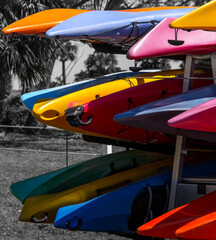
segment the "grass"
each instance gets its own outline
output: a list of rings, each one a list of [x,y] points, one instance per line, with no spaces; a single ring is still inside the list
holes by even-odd
[[[29,240],[44,239],[48,240],[59,239],[65,240],[70,239],[80,239],[78,240],[86,239],[113,240],[115,239],[120,240],[127,239],[122,237],[104,233],[84,232],[80,231],[74,232],[67,230],[56,229],[52,224],[37,224],[20,222],[18,219],[22,205],[10,192],[10,187],[11,183],[15,182],[50,171],[65,167],[65,136],[59,132],[48,135],[39,135],[35,134],[30,136],[22,134],[14,133],[7,134],[4,139],[0,140],[0,158],[1,165],[0,180],[1,184],[0,191],[1,196],[0,239],[5,240]],[[84,142],[79,135],[69,134],[69,151],[77,153],[78,154],[69,154],[69,165],[92,158],[96,155],[100,155],[102,152],[102,147],[98,144]],[[50,152],[46,151],[54,151],[54,150],[60,153]],[[85,153],[91,155],[84,155]]]

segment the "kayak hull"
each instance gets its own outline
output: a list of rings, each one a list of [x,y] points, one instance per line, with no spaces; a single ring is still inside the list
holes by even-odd
[[[130,185],[98,197],[82,204],[67,206],[59,209],[54,223],[55,227],[71,229],[72,230],[113,232],[123,234],[134,234],[139,224],[145,221],[145,218],[149,219],[148,210],[149,190],[153,193],[151,209],[154,217],[162,213],[166,204],[166,196],[165,183],[169,184],[171,179],[171,173],[170,171],[154,175]],[[210,170],[208,166],[211,166],[213,160],[202,162],[186,166],[183,172],[183,176],[196,176],[204,174],[208,174]],[[144,193],[139,206],[138,196],[140,197],[141,193]],[[79,219],[83,220],[77,225]],[[142,215],[139,221],[136,220]],[[156,209],[159,204],[160,206],[157,210]],[[136,207],[140,207],[136,211]],[[160,200],[162,204],[160,204]]]
[[[173,118],[168,121],[169,126],[177,128],[187,129],[192,130],[210,132],[216,132],[216,125],[213,117],[215,114],[216,110],[215,105],[216,107],[216,103],[215,99],[211,99],[213,100],[208,101],[193,108],[181,114],[180,114]]]
[[[42,101],[38,100],[34,105],[32,111],[33,115],[35,119],[44,124],[70,131],[82,133],[89,135],[107,137],[113,137],[108,135],[92,132],[88,130],[74,127],[67,122],[65,116],[65,109],[67,109],[69,105],[75,107],[95,99],[98,99],[111,94],[125,89],[132,88],[138,85],[142,85],[149,82],[158,80],[164,77],[173,77],[177,74],[183,73],[183,70],[173,70],[171,71],[163,71],[157,72],[151,71],[137,74],[120,79],[114,79],[105,83],[99,84],[77,91],[71,93],[57,98],[46,101]],[[125,139],[129,141],[131,139]]]
[[[128,168],[133,168],[135,163],[138,167],[143,164],[165,159],[169,157],[167,155],[155,153],[150,153],[137,150],[131,150],[118,153],[115,153],[92,159],[67,167],[54,171],[50,172],[21,181],[12,184],[10,189],[14,196],[18,198],[22,203],[29,197],[51,193],[55,193],[67,190],[87,183],[92,182],[105,177],[114,173],[122,171]]]
[[[145,125],[143,125],[143,130],[136,127],[129,127],[127,123],[122,124],[116,123],[113,119],[115,115],[130,109],[135,109],[139,106],[160,99],[166,98],[181,93],[182,89],[183,80],[180,78],[165,79],[144,84],[99,98],[84,104],[82,106],[74,107],[73,100],[66,111],[66,118],[71,125],[86,131],[104,135],[116,139],[124,140],[143,143],[164,144],[170,144],[173,140],[158,132],[162,132],[160,129],[156,132],[146,131]],[[200,80],[194,80],[194,89],[208,83],[204,80],[198,79]],[[75,114],[79,109],[81,112],[80,116]],[[81,117],[82,123],[77,123]],[[104,125],[108,126],[105,129]]]
[[[114,118],[115,121],[132,126],[149,129],[149,130],[160,131],[171,134],[176,135],[181,135],[197,139],[215,142],[216,138],[215,133],[208,133],[190,130],[178,129],[173,128],[168,126],[168,120],[181,113],[187,110],[211,99],[215,98],[216,90],[215,85],[209,85],[211,86],[204,87],[200,89],[194,90],[175,96],[162,100],[156,101],[152,103],[147,104],[123,113],[116,115]]]
[[[45,214],[49,217],[43,223],[53,223],[58,209],[61,207],[74,204],[82,203],[94,198],[98,196],[122,187],[150,176],[158,172],[163,171],[164,168],[171,168],[173,160],[172,159],[167,159],[150,163],[147,163],[139,167],[137,167],[115,174],[111,175],[95,181],[64,191],[57,193],[46,194],[32,197],[26,199],[23,206],[21,214],[19,220],[24,221],[35,221],[32,219],[43,219],[43,215]]]
[[[208,237],[208,230],[205,234],[204,238],[196,232],[196,223],[202,224],[201,220],[207,216],[216,211],[215,206],[216,190],[210,193],[190,202],[187,204],[179,207],[166,213],[151,221],[143,225],[138,228],[138,233],[145,236],[153,236],[157,237],[177,239],[177,238],[190,239],[212,239]],[[186,231],[191,229],[191,233],[186,234]],[[211,165],[211,167],[215,165],[215,161]],[[194,231],[192,230],[194,226]]]
[[[179,18],[172,22],[170,25],[171,28],[178,28],[192,30],[196,30],[198,29],[211,31],[215,31],[216,29],[215,11],[216,3],[215,1],[210,1],[204,5]]]
[[[212,32],[202,31],[203,30],[189,32],[182,30],[178,30],[178,40],[183,41],[183,44],[177,46],[169,44],[169,40],[175,40],[175,30],[170,28],[169,24],[177,18],[166,18],[160,22],[157,26],[146,35],[134,45],[130,49],[127,54],[127,58],[130,59],[139,60],[145,58],[157,57],[164,56],[185,55],[190,54],[205,54],[210,53],[216,51],[216,33]]]
[[[73,17],[61,23],[47,31],[46,34],[47,37],[58,38],[62,39],[63,38],[76,40],[93,41],[105,42],[114,45],[126,45],[131,46],[141,37],[145,35],[155,26],[162,20],[167,17],[179,17],[193,10],[193,8],[184,8],[178,9],[171,9],[155,11],[139,12],[129,12],[107,11],[93,11],[84,13]],[[100,22],[97,20],[100,19]]]

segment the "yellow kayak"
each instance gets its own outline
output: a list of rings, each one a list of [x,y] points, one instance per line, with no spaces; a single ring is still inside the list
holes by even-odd
[[[145,164],[145,165],[121,172],[90,183],[89,183],[58,193],[41,195],[28,198],[25,200],[21,214],[19,220],[24,221],[41,222],[50,223],[54,222],[57,211],[60,207],[84,202],[106,193],[140,180],[158,173],[165,170],[170,169],[172,165],[173,159],[167,159]]]
[[[204,5],[190,12],[170,23],[170,27],[172,28],[183,29],[195,30],[197,29],[204,30],[215,31],[216,29],[216,20],[215,16],[216,6],[216,1],[214,0],[215,1],[211,1]]]
[[[69,131],[75,132],[84,133],[88,135],[99,136],[103,136],[95,133],[90,133],[86,131],[72,126],[66,121],[65,116],[65,111],[68,107],[69,103],[73,102],[73,106],[77,106],[93,100],[96,98],[105,96],[119,91],[139,85],[144,84],[149,82],[161,80],[165,78],[173,78],[184,73],[184,70],[180,69],[178,70],[167,70],[156,72],[146,72],[135,76],[129,77],[122,79],[115,80],[78,91],[55,99],[41,99],[36,102],[33,107],[32,112],[35,119],[44,124]]]

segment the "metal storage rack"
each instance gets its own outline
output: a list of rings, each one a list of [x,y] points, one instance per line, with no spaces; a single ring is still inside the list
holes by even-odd
[[[182,179],[182,172],[183,166],[184,156],[187,155],[187,151],[185,148],[186,141],[186,137],[180,136],[178,135],[176,139],[176,143],[174,159],[171,184],[169,204],[168,211],[178,206],[182,205],[199,197],[207,193],[216,189],[216,179],[198,179],[192,178]],[[214,82],[216,85],[216,53],[205,55],[187,55],[186,58],[185,67],[183,88],[183,92],[190,90],[192,82],[191,77],[193,77],[193,74],[195,66],[195,61],[197,60],[211,58],[211,64]]]

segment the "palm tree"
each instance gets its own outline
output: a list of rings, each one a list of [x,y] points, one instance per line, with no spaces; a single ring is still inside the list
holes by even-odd
[[[17,77],[22,88],[22,93],[29,91],[36,85],[42,88],[47,87],[50,81],[50,78],[55,61],[60,55],[65,54],[64,45],[59,41],[40,37],[28,36],[6,36],[0,33],[0,111],[2,114],[3,103],[10,85],[13,76]],[[1,0],[0,11],[0,27],[1,29],[13,22],[26,16],[45,9],[54,8],[63,8],[67,7],[76,8],[81,4],[85,3],[88,0],[76,0],[78,1],[60,0],[36,0],[32,1],[26,0],[9,0],[11,1]],[[0,121],[3,115],[0,114]]]

